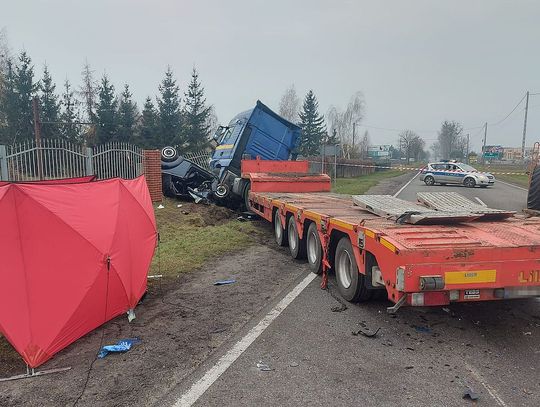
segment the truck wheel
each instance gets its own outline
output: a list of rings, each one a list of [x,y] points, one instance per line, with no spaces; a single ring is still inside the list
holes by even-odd
[[[274,214],[274,231],[276,243],[280,246],[287,246],[288,243],[285,231],[281,225],[280,215],[278,210],[276,210]]]
[[[308,229],[307,234],[305,237],[306,243],[306,247],[308,263],[310,268],[313,273],[318,274],[322,274],[322,247],[319,236],[316,224],[311,222]]]
[[[338,288],[342,297],[348,301],[353,302],[366,301],[372,296],[365,284],[365,276],[359,273],[358,267],[356,263],[352,246],[348,237],[343,237],[338,243],[335,254],[334,266]]]
[[[251,208],[249,202],[249,195],[251,188],[251,183],[248,181],[244,186],[242,195],[243,197],[245,209],[247,211],[251,211]]]
[[[424,180],[425,184],[429,186],[433,186],[435,184],[435,180],[433,176],[429,175],[424,178]]]
[[[527,202],[527,208],[530,209],[540,211],[540,166],[537,166],[534,170],[531,178],[531,182],[529,188]]]
[[[466,187],[470,188],[474,188],[476,184],[476,182],[473,178],[469,177],[467,178],[465,178],[464,182],[463,182]]]
[[[290,252],[292,257],[298,260],[306,258],[306,243],[305,239],[300,239],[296,223],[294,216],[290,216],[289,218],[287,230],[288,232],[288,239]]]

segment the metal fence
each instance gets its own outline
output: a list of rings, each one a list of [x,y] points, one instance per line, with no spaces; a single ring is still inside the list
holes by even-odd
[[[135,178],[143,173],[143,151],[132,144],[115,142],[99,145],[93,148],[69,142],[65,140],[44,139],[38,144],[34,139],[11,145],[0,145],[0,180],[7,181],[27,181],[76,177],[88,175],[95,175],[100,179],[117,177],[126,178]]]
[[[183,157],[191,161],[197,165],[209,171],[211,171],[209,165],[210,160],[212,156],[212,153],[207,151],[203,151],[191,153],[186,153],[182,154],[180,149],[178,150]]]

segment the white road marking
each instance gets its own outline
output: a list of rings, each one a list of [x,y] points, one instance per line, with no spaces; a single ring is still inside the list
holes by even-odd
[[[469,364],[465,362],[466,367],[468,368],[472,375],[487,391],[491,397],[495,400],[496,404],[502,407],[507,407],[507,405],[493,388],[489,384],[485,382],[483,378],[479,372]]]
[[[528,191],[528,189],[522,187],[509,183],[502,181],[498,179],[497,180],[496,182],[499,183],[516,188],[521,190],[529,192]]]
[[[189,390],[185,393],[175,402],[174,407],[188,407],[194,404],[205,392],[243,353],[270,325],[287,307],[313,280],[317,275],[313,273],[310,273],[290,292],[253,328],[224,355],[219,359],[217,363],[208,370],[198,381],[193,384]]]
[[[476,200],[483,206],[487,207],[487,206],[479,197],[475,197]]]
[[[420,173],[419,171],[416,175],[403,186],[392,196],[395,197],[396,197],[407,187],[417,178]]]

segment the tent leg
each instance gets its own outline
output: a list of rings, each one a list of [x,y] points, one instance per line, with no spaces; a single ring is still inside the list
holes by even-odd
[[[3,382],[16,380],[35,377],[50,374],[63,372],[67,371],[71,369],[71,367],[51,369],[47,370],[39,371],[36,372],[34,368],[30,369],[28,365],[27,366],[27,373],[19,375],[17,375],[5,378],[0,378],[0,382]]]

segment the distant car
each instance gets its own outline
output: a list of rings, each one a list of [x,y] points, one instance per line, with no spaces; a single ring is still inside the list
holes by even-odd
[[[450,184],[460,184],[471,188],[478,186],[485,188],[495,184],[495,177],[489,173],[480,172],[471,166],[460,162],[446,162],[442,161],[440,162],[430,163],[420,171],[420,179],[425,182],[426,185],[431,186],[437,184],[443,185]]]

